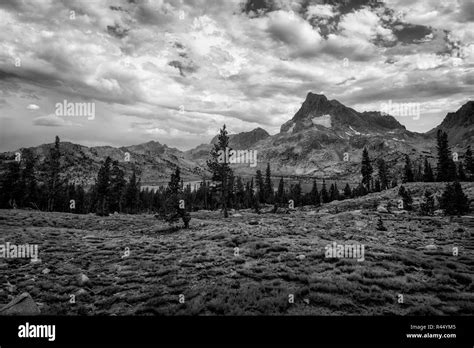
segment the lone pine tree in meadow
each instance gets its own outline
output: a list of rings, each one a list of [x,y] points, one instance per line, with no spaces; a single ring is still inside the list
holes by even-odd
[[[212,174],[212,180],[218,182],[220,187],[222,209],[224,213],[224,217],[227,218],[228,216],[228,192],[229,188],[228,185],[229,179],[232,174],[232,170],[226,160],[223,161],[219,159],[222,158],[222,153],[225,153],[229,146],[229,139],[225,124],[219,133],[217,141],[214,146],[210,153],[210,157],[207,162],[208,169]]]

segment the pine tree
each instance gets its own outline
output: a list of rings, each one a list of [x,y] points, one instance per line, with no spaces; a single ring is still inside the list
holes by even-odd
[[[265,176],[264,191],[266,204],[267,203],[272,205],[274,197],[273,184],[271,180],[271,172],[270,165],[268,162],[267,165]]]
[[[210,158],[207,162],[208,169],[212,174],[212,180],[220,183],[220,188],[222,209],[224,213],[224,217],[228,218],[228,184],[229,178],[232,172],[230,166],[225,157],[225,155],[229,150],[229,139],[225,124],[219,134],[217,140],[210,154]]]
[[[339,195],[339,191],[337,187],[337,183],[335,183],[331,185],[329,195],[331,201],[339,200],[340,196]]]
[[[437,135],[438,164],[437,165],[437,181],[451,181],[456,179],[456,169],[455,164],[451,156],[451,153],[449,149],[448,138],[448,134],[442,131],[443,130],[438,130]]]
[[[330,202],[335,200],[335,189],[334,184],[331,184],[329,191],[329,198]]]
[[[39,196],[38,187],[35,170],[36,159],[31,149],[26,149],[22,151],[22,156],[25,162],[25,167],[22,172],[22,184],[24,188],[24,196],[22,200],[24,206],[38,208],[38,200]]]
[[[433,215],[433,214],[435,210],[435,203],[434,198],[432,194],[429,190],[426,190],[424,194],[424,199],[420,206],[421,214],[424,215]]]
[[[23,195],[21,188],[21,178],[20,163],[13,161],[8,164],[6,172],[3,176],[2,174],[0,191],[1,199],[1,208],[17,208],[20,201]]]
[[[374,190],[375,192],[379,192],[381,191],[381,187],[380,182],[377,178],[375,181]]]
[[[139,201],[140,183],[138,179],[137,181],[137,176],[135,167],[133,167],[131,176],[126,186],[124,199],[125,203],[126,211],[129,214],[137,214],[139,206]]]
[[[279,183],[277,193],[276,201],[280,204],[286,203],[286,200],[284,196],[285,192],[284,191],[284,182],[283,177],[281,177]]]
[[[265,203],[265,187],[263,178],[262,174],[260,170],[257,170],[256,173],[256,179],[255,177],[257,188],[257,196],[259,203]]]
[[[236,184],[236,207],[237,209],[241,209],[244,208],[245,204],[245,190],[241,177],[237,177]]]
[[[189,212],[186,211],[186,202],[183,198],[184,193],[183,186],[180,175],[180,169],[177,167],[174,173],[171,174],[171,178],[166,191],[166,198],[165,203],[162,210],[161,209],[160,215],[163,219],[169,223],[174,223],[181,218],[184,224],[184,228],[189,228],[189,223],[191,219]]]
[[[346,185],[344,189],[344,195],[347,199],[352,197],[352,191],[350,186],[349,183],[346,183]]]
[[[124,202],[124,192],[126,187],[126,183],[124,171],[120,167],[118,161],[113,161],[112,166],[110,173],[110,192],[109,196],[110,200],[109,205],[110,203],[110,210],[114,212],[122,212],[124,207],[123,208]]]
[[[78,185],[76,189],[76,197],[75,201],[76,205],[75,213],[79,214],[83,214],[86,213],[85,200],[86,202],[86,193],[82,185]]]
[[[291,186],[291,199],[295,200],[294,201],[295,206],[300,206],[302,202],[302,192],[301,185],[299,182]]]
[[[310,194],[310,204],[314,205],[315,206],[319,206],[320,204],[320,199],[319,192],[318,192],[316,180],[313,180],[313,185]]]
[[[97,191],[97,199],[96,214],[100,216],[106,216],[109,214],[110,186],[110,178],[111,158],[107,157],[99,170],[96,183]]]
[[[467,173],[468,179],[472,180],[470,181],[474,180],[474,161],[472,152],[470,146],[468,146],[465,153],[464,158],[464,166]]]
[[[432,168],[427,158],[425,158],[424,162],[424,166],[423,181],[426,182],[434,182],[434,177],[433,173]]]
[[[467,180],[467,176],[466,176],[464,168],[463,163],[460,162],[458,165],[458,173],[457,177],[459,181],[465,181]]]
[[[440,200],[440,208],[444,210],[447,215],[461,215],[469,211],[469,201],[466,195],[465,195],[459,182],[456,181],[452,184],[447,184]]]
[[[403,183],[412,182],[414,181],[414,176],[410,159],[408,155],[405,155],[405,162],[403,179]]]
[[[322,187],[320,195],[322,203],[328,203],[330,199],[328,192],[326,188],[326,186],[325,179],[323,179]]]
[[[52,212],[55,208],[55,201],[59,193],[62,189],[63,184],[60,177],[61,166],[60,161],[61,156],[60,147],[60,139],[56,135],[54,147],[50,149],[48,156],[45,162],[47,174],[46,187],[47,185],[47,210]]]
[[[399,194],[402,198],[403,204],[403,208],[401,209],[408,210],[412,210],[412,204],[413,202],[411,194],[409,190],[405,189],[406,188],[402,185],[399,190]]]
[[[366,186],[368,191],[369,189],[370,191],[370,185],[372,177],[373,170],[369,156],[367,148],[364,148],[362,156],[361,172],[362,176],[362,184]]]
[[[378,170],[378,175],[380,183],[380,186],[381,190],[385,190],[389,187],[388,180],[387,167],[386,163],[383,159],[379,159],[377,162]]]

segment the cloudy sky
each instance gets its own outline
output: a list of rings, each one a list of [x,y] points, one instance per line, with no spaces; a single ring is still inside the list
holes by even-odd
[[[427,131],[440,123],[447,112],[456,110],[474,95],[474,0],[445,0],[441,1],[401,0],[372,1],[366,0],[327,1],[319,0],[79,0],[64,1],[52,0],[1,0],[0,5],[0,151],[52,142],[56,134],[63,140],[88,145],[131,145],[153,140],[181,149],[188,149],[210,140],[224,122],[233,134],[261,127],[273,134],[278,132],[280,126],[294,115],[308,92],[321,93],[359,111],[381,110],[381,105],[389,101],[402,103],[415,102],[421,105],[421,118],[399,117],[399,121],[412,131]],[[94,103],[96,118],[56,116],[56,104],[66,101]]]

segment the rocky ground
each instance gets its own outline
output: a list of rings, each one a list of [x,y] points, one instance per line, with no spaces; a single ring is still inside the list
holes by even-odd
[[[395,189],[357,199],[330,203],[317,210],[309,207],[273,214],[268,211],[258,215],[248,211],[233,212],[231,218],[223,219],[220,212],[193,212],[190,230],[173,230],[150,215],[117,215],[106,217],[18,210],[0,210],[0,243],[39,244],[39,260],[33,262],[27,259],[0,259],[0,308],[25,292],[29,293],[43,315],[53,315],[282,315],[474,315],[474,216],[448,217],[441,216],[425,217],[392,208],[389,213],[384,212],[388,202],[395,208],[399,198]],[[365,245],[365,260],[325,258],[325,246],[332,243]],[[427,186],[439,191],[444,185],[432,184],[409,184],[409,188],[419,197]],[[470,198],[474,198],[474,183],[462,185]],[[379,231],[376,227],[380,216],[388,231]]]

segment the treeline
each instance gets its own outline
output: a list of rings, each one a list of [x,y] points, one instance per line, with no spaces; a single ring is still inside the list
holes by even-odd
[[[256,171],[255,178],[246,183],[245,190],[241,178],[235,179],[229,164],[218,161],[218,155],[220,151],[225,151],[229,144],[229,139],[225,125],[224,125],[212,150],[207,165],[213,175],[212,180],[217,183],[218,190],[220,194],[221,207],[226,218],[229,208],[253,208],[256,212],[260,211],[260,204],[273,204],[275,212],[280,206],[294,206],[311,205],[316,206],[336,200],[341,200],[363,196],[371,192],[378,192],[398,186],[396,174],[390,175],[387,164],[384,159],[371,160],[367,148],[363,150],[361,165],[362,181],[353,188],[347,183],[342,192],[336,183],[332,183],[329,188],[323,178],[320,190],[316,181],[313,181],[313,186],[310,192],[303,194],[300,182],[285,188],[285,182],[282,177],[275,191],[271,177],[271,171],[269,163],[264,174],[260,170]],[[453,182],[452,184],[448,184],[440,202],[440,208],[445,210],[448,214],[462,213],[469,210],[468,201],[458,181],[474,180],[474,164],[470,147],[466,149],[463,162],[458,160],[458,155],[452,155],[449,148],[447,133],[440,130],[437,134],[437,145],[438,159],[435,174],[429,161],[425,158],[423,167],[413,168],[410,157],[406,154],[403,175],[401,179],[402,183],[413,182]],[[410,192],[401,187],[400,195],[405,199],[401,202],[409,202],[411,199]],[[374,169],[378,172],[374,176]],[[408,210],[411,205],[407,204]]]
[[[130,178],[126,181],[124,172],[117,161],[112,161],[109,157],[104,161],[98,173],[95,185],[89,188],[76,184],[71,184],[65,173],[65,169],[61,163],[60,138],[56,137],[54,146],[50,149],[43,164],[39,165],[31,149],[24,149],[18,159],[9,162],[4,175],[0,183],[0,208],[29,208],[46,211],[72,212],[81,214],[95,212],[102,216],[112,212],[137,213],[143,208],[140,203],[140,184],[134,169]]]
[[[398,185],[397,177],[389,172],[386,162],[382,159],[371,161],[367,148],[363,150],[361,166],[362,181],[354,186],[347,184],[343,187],[338,187],[336,181],[329,186],[324,179],[318,184],[314,179],[311,191],[304,193],[300,183],[289,184],[281,177],[277,187],[273,187],[271,168],[268,163],[264,174],[258,169],[254,178],[245,182],[242,178],[234,175],[229,163],[219,161],[219,151],[229,147],[229,139],[225,125],[223,126],[206,165],[212,174],[211,180],[203,180],[195,190],[189,185],[184,185],[179,168],[171,175],[169,184],[156,190],[142,189],[138,171],[133,167],[131,176],[126,178],[124,168],[119,162],[106,158],[99,169],[95,183],[90,187],[69,183],[61,163],[60,139],[56,137],[54,146],[50,150],[44,163],[40,166],[30,149],[23,149],[20,160],[10,161],[0,183],[0,208],[28,208],[46,211],[71,212],[80,214],[95,213],[99,215],[107,215],[115,212],[132,214],[141,213],[153,213],[169,222],[181,218],[187,226],[190,211],[222,209],[227,217],[229,209],[245,209],[252,208],[258,213],[262,204],[273,205],[275,211],[280,207],[311,205],[318,206],[336,200],[348,199],[392,188]],[[399,179],[402,183],[419,181],[430,182],[438,181],[450,182],[474,180],[474,164],[470,147],[467,148],[462,161],[456,161],[450,152],[446,133],[439,131],[437,139],[438,159],[435,171],[426,158],[423,167],[413,168],[410,157],[406,155],[403,176]],[[38,177],[39,172],[43,173],[42,178]]]

